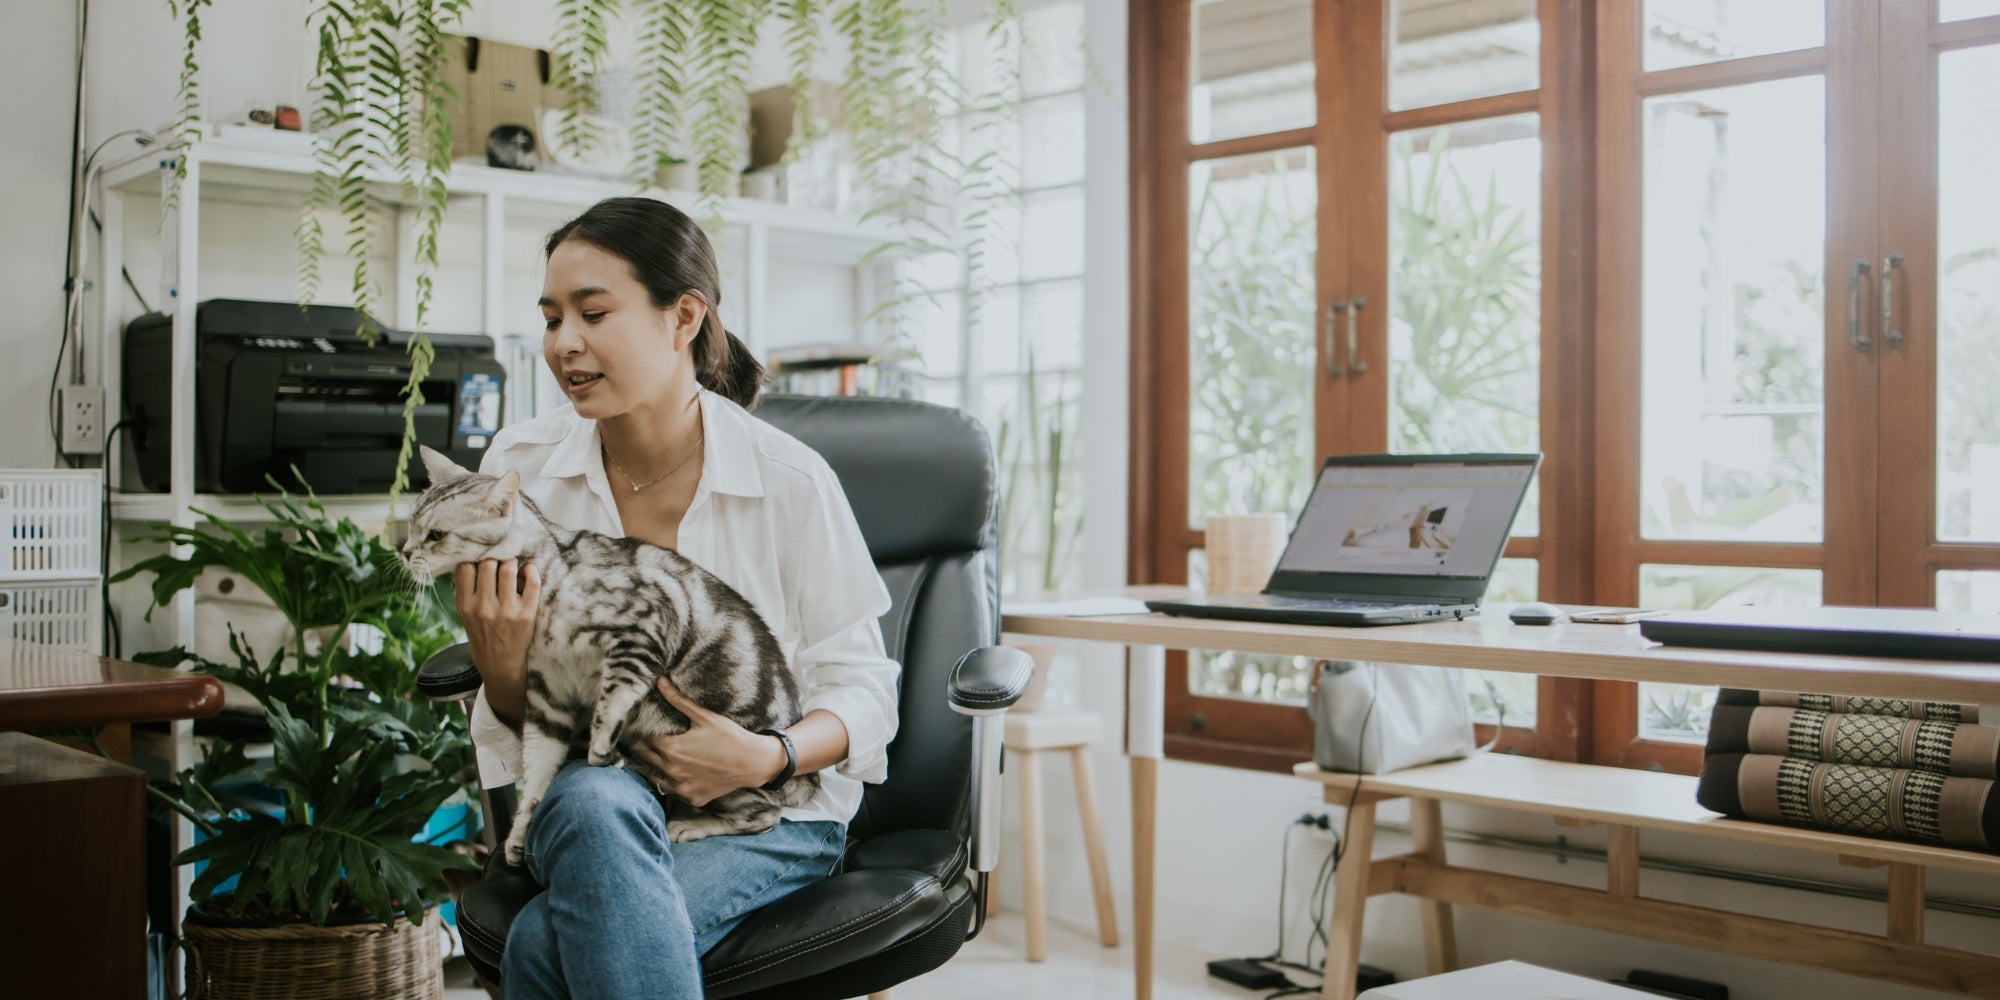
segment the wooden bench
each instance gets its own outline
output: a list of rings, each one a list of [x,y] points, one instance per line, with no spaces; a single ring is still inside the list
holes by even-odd
[[[2000,957],[1927,945],[1924,933],[1924,872],[1929,867],[2000,875],[2000,855],[1729,819],[1696,804],[1694,777],[1483,753],[1475,757],[1376,776],[1326,772],[1309,763],[1296,766],[1295,774],[1323,784],[1325,801],[1349,808],[1344,863],[1336,870],[1323,993],[1327,1000],[1352,998],[1366,902],[1370,896],[1396,891],[1421,898],[1428,971],[1437,975],[1457,965],[1451,906],[1458,904],[1954,993],[2000,999]],[[1646,898],[1640,894],[1640,836],[1642,830],[1671,831],[1834,854],[1842,864],[1888,868],[1887,913],[1882,935],[1865,934]],[[1444,801],[1549,815],[1566,826],[1608,826],[1606,888],[1590,889],[1447,864],[1440,806]],[[1415,849],[1409,854],[1370,860],[1378,802],[1409,798]]]

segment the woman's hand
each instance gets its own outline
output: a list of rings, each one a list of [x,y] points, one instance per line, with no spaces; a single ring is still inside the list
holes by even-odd
[[[663,676],[656,684],[666,702],[689,718],[689,730],[673,736],[651,736],[633,749],[632,755],[654,771],[656,791],[681,798],[697,808],[740,788],[760,786],[779,775],[786,761],[785,749],[775,737],[749,732],[733,720],[696,704]]]
[[[522,567],[517,560],[488,560],[457,565],[454,574],[456,605],[472,649],[474,663],[485,687],[488,704],[503,721],[518,727],[523,714],[527,647],[531,644],[539,599],[540,573],[532,564]]]

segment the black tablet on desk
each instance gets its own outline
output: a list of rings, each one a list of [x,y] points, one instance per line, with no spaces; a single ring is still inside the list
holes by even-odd
[[[1794,608],[1746,607],[1675,613],[1639,622],[1642,637],[1669,645],[1780,652],[1882,657],[1965,660],[2000,663],[2000,616],[1915,609],[1859,607]]]

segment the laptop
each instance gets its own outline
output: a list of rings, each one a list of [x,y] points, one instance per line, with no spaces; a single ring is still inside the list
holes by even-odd
[[[1146,601],[1148,609],[1180,616],[1322,625],[1369,626],[1462,618],[1475,613],[1541,458],[1540,454],[1460,454],[1427,456],[1375,455],[1332,457],[1325,462],[1269,582],[1260,594]]]
[[[1807,608],[1743,607],[1679,613],[1640,622],[1640,632],[1645,638],[1670,645],[1780,652],[1879,657],[1966,660],[2000,663],[2000,616],[1897,608],[1853,607]]]

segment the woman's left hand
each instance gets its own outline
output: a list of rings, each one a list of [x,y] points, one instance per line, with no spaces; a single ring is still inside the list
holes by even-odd
[[[778,775],[785,763],[784,747],[776,738],[748,731],[733,720],[696,704],[664,676],[655,683],[666,701],[689,718],[689,730],[678,735],[649,737],[632,751],[632,755],[654,771],[656,791],[681,798],[697,808],[740,788],[760,786]]]

